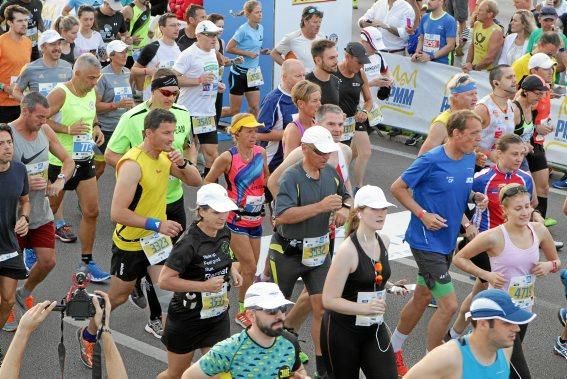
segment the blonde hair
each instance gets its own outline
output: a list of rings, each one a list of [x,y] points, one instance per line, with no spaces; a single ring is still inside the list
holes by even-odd
[[[526,37],[529,37],[531,34],[536,28],[536,24],[535,19],[532,12],[524,9],[520,9],[522,10],[517,10],[514,14],[514,15],[518,14],[520,18],[520,21],[523,27],[523,31]]]
[[[529,193],[525,187],[517,183],[511,183],[502,187],[499,192],[499,200],[501,205],[505,207],[506,206],[509,199],[515,197],[519,195],[524,195],[524,194],[529,196]],[[518,192],[513,195],[510,195],[506,196],[506,192],[509,190],[518,187],[523,187],[523,190],[519,190]]]
[[[246,15],[248,15],[254,11],[254,10],[257,6],[261,6],[261,2],[256,0],[248,0],[243,6],[243,10]]]
[[[308,103],[310,95],[316,92],[321,92],[320,87],[316,84],[306,80],[301,80],[292,87],[291,94],[292,100],[295,105],[298,106],[298,101],[301,100]]]
[[[63,31],[67,31],[71,30],[74,26],[79,26],[79,21],[76,17],[72,15],[67,15],[69,16],[61,16],[57,18],[53,25],[53,29],[60,33]]]
[[[231,120],[231,124],[228,129],[229,131],[233,129],[232,128],[237,122],[246,117],[253,116],[253,114],[249,113],[239,113],[232,116]],[[233,135],[236,134],[231,132],[232,136]]]
[[[345,223],[345,237],[349,237],[351,234],[355,233],[358,228],[360,224],[360,218],[358,217],[358,213],[364,209],[364,207],[359,207],[355,208],[353,207],[350,211],[349,215],[346,222]]]

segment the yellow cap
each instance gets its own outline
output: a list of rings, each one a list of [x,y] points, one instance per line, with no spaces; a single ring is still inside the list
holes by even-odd
[[[235,123],[230,127],[230,132],[231,134],[235,134],[239,132],[243,127],[248,128],[252,128],[261,126],[265,126],[264,125],[263,123],[259,123],[253,115],[249,115],[242,118]]]

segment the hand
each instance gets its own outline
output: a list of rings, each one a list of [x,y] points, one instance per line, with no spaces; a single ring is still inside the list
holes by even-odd
[[[123,98],[117,103],[116,104],[117,108],[128,109],[130,109],[135,106],[134,100],[129,98]]]
[[[25,217],[21,216],[17,221],[14,229],[17,235],[21,237],[27,235],[29,226],[27,221]]]
[[[264,48],[260,50],[260,54],[265,55],[269,55],[271,54],[271,50],[268,48]]]
[[[88,133],[90,129],[89,124],[83,121],[82,117],[79,121],[71,125],[67,128],[67,131],[69,135],[83,135]]]
[[[407,280],[405,279],[401,279],[401,280],[394,282],[392,287],[390,289],[391,292],[397,294],[395,295],[400,295],[405,296],[409,293],[409,289],[405,288],[405,284],[407,284]]]
[[[224,283],[224,279],[223,276],[216,276],[210,278],[206,281],[203,283],[202,292],[208,292],[215,293],[219,292],[222,288]]]
[[[553,268],[553,263],[549,261],[547,262],[539,262],[532,267],[531,273],[537,276],[544,276],[549,274]]]
[[[477,151],[476,154],[476,160],[475,164],[480,167],[484,167],[486,164],[487,160],[487,156],[483,153],[479,151]]]
[[[132,45],[133,43],[133,37],[130,36],[123,38],[123,42],[128,45]]]
[[[363,304],[363,315],[374,316],[372,315],[384,314],[386,309],[386,304],[384,299],[380,298],[381,299],[373,299],[367,303]]]
[[[344,207],[340,207],[342,208],[335,212],[335,218],[334,222],[337,227],[344,225],[349,215],[349,210]]]
[[[258,54],[257,54],[253,52],[247,52],[246,56],[247,55],[250,58],[254,59],[258,57]]]
[[[530,144],[532,143],[526,142],[524,144],[524,154],[526,155],[530,153],[533,153],[534,148],[533,145]]]
[[[98,126],[95,126],[93,130],[93,134],[92,135],[93,139],[97,146],[101,146],[104,142],[105,138],[104,135]]]
[[[212,72],[204,72],[199,78],[201,83],[204,84],[210,84],[214,82],[215,76]]]
[[[382,28],[386,29],[387,28],[387,24],[381,21],[377,20],[371,22],[371,25],[376,27],[378,28]]]
[[[489,201],[488,197],[484,194],[479,192],[475,192],[473,196],[473,199],[477,207],[482,211],[483,211],[487,208]]]
[[[160,233],[166,236],[173,237],[178,235],[183,231],[182,226],[178,223],[174,221],[170,220],[166,220],[162,222],[161,221],[159,228],[159,233]]]
[[[466,73],[467,73],[473,70],[473,68],[472,63],[464,63],[466,64],[462,65],[462,71]]]
[[[428,230],[436,231],[441,229],[447,227],[446,220],[447,222],[447,220],[436,214],[432,213],[425,213],[421,219],[422,223],[425,225]]]
[[[422,52],[420,52],[415,54],[417,62],[427,62],[432,60],[430,59],[432,59],[430,55]]]
[[[391,78],[381,77],[383,78],[378,78],[371,81],[370,86],[373,87],[391,87],[393,84],[393,80],[389,79]]]
[[[47,187],[48,183],[46,179],[41,176],[37,175],[29,175],[28,177],[28,181],[30,190],[34,191],[38,191],[45,190]]]
[[[319,202],[323,211],[326,212],[336,211],[340,209],[342,206],[342,197],[338,195],[334,194],[333,195],[329,195]]]
[[[104,326],[110,328],[110,324],[111,303],[108,296],[105,292],[99,290],[95,290],[94,293],[99,296],[103,298],[104,302],[104,310],[100,305],[98,298],[95,296],[92,297],[92,301],[95,307],[96,312],[93,320],[95,324],[97,329],[99,329],[103,326],[102,319],[104,313]]]
[[[53,308],[57,305],[57,301],[45,301],[37,304],[24,313],[19,322],[18,328],[18,332],[25,332],[31,334],[45,319],[49,315],[50,315]]]
[[[47,196],[52,197],[58,195],[63,189],[65,184],[65,180],[61,179],[57,179],[56,181],[47,185]]]
[[[466,238],[470,241],[475,237],[478,235],[478,230],[475,225],[471,224],[465,229],[465,234]]]
[[[171,162],[176,165],[178,166],[182,166],[185,162],[184,160],[184,156],[179,152],[175,150],[168,152],[168,156]]]
[[[237,56],[237,57],[233,59],[233,64],[240,64],[244,62],[244,57],[240,56]]]
[[[136,35],[131,37],[132,39],[133,44],[137,45],[138,44],[141,42],[141,37],[138,35]]]
[[[233,263],[231,270],[231,275],[233,282],[233,286],[236,287],[240,287],[243,283],[243,278],[240,273],[238,269],[238,265],[237,265]]]
[[[365,122],[366,121],[368,117],[367,113],[362,111],[358,111],[355,115],[355,121],[359,123]]]
[[[224,93],[226,89],[226,87],[224,83],[220,82],[219,81],[218,88],[218,93]]]
[[[415,29],[412,27],[410,27],[406,26],[405,29],[406,33],[410,36],[414,34],[415,33]]]
[[[488,272],[483,279],[490,283],[494,288],[502,288],[506,281],[504,277],[504,276],[497,272]]]
[[[542,121],[542,123],[538,125],[537,124],[535,130],[536,128],[537,133],[544,136],[552,132],[554,129],[550,122],[549,123],[546,121]]]

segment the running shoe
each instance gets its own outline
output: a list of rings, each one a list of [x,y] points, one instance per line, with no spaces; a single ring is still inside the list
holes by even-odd
[[[567,307],[566,307],[559,309],[558,316],[560,321],[564,328],[567,323]]]
[[[554,346],[554,350],[555,354],[559,355],[566,359],[567,359],[567,343],[561,343],[560,338],[558,335]]]
[[[8,318],[4,326],[3,326],[2,330],[8,332],[15,332],[18,326],[18,322],[16,318],[15,309],[13,306],[8,315]]]
[[[407,146],[415,146],[422,140],[422,136],[416,133],[413,133],[411,137],[406,140],[404,144]]]
[[[559,189],[567,189],[567,180],[559,180],[552,183],[552,187]]]
[[[83,269],[87,268],[86,269],[86,270],[90,275],[91,276],[90,280],[95,283],[99,282],[103,282],[108,280],[112,277],[111,276],[108,272],[106,272],[92,260],[85,266],[82,262],[80,268]]]
[[[78,328],[77,331],[77,338],[79,342],[81,359],[84,365],[89,368],[92,368],[93,361],[93,357],[95,342],[89,342],[83,339],[83,332],[84,328]]]
[[[556,225],[557,223],[557,221],[555,219],[551,218],[547,217],[549,218],[545,218],[544,223],[544,224],[546,227],[550,227]]]
[[[37,260],[37,256],[34,249],[31,249],[27,248],[23,250],[23,254],[24,264],[28,272],[30,271]]]
[[[409,368],[405,365],[403,357],[403,350],[399,350],[399,351],[394,353],[395,357],[395,359],[398,375],[400,377],[404,377],[402,376],[406,375],[409,370]]]
[[[22,293],[22,288],[18,288],[16,291],[15,297],[18,305],[24,310],[24,312],[28,310],[34,306],[34,297],[31,295],[24,297]]]
[[[67,243],[72,243],[76,241],[77,240],[77,236],[73,233],[70,225],[66,224],[64,224],[64,225],[58,228],[56,228],[55,235],[60,241]]]
[[[305,365],[306,364],[309,362],[309,357],[305,352],[301,351],[299,352],[299,356],[301,363]]]
[[[157,320],[149,320],[145,327],[145,331],[151,334],[155,337],[159,339],[161,339],[161,338],[163,334],[163,328],[162,323],[160,319],[155,319]]]
[[[554,244],[557,250],[559,250],[563,248],[564,247],[564,243],[561,241],[554,241]]]
[[[562,269],[560,272],[560,278],[564,287],[564,289],[566,300],[567,298],[567,269]]]
[[[138,308],[141,309],[145,309],[147,306],[147,301],[143,291],[142,286],[141,280],[137,281],[136,280],[136,284],[133,290],[129,296],[129,298],[130,302]]]
[[[249,328],[252,324],[252,322],[247,316],[245,311],[238,313],[235,316],[235,322],[243,328],[245,329]]]
[[[428,305],[428,307],[434,308],[438,308],[438,306],[435,298],[432,298],[432,299]]]

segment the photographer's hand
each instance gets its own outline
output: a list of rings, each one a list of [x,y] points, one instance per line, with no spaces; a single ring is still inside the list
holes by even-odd
[[[110,329],[109,321],[111,310],[111,304],[108,296],[104,291],[95,290],[94,293],[99,296],[103,298],[105,303],[104,309],[100,306],[98,298],[95,296],[92,297],[92,301],[95,307],[96,311],[95,315],[93,318],[97,329],[99,329],[103,326],[102,322],[103,314],[104,313],[105,320],[103,325]]]

